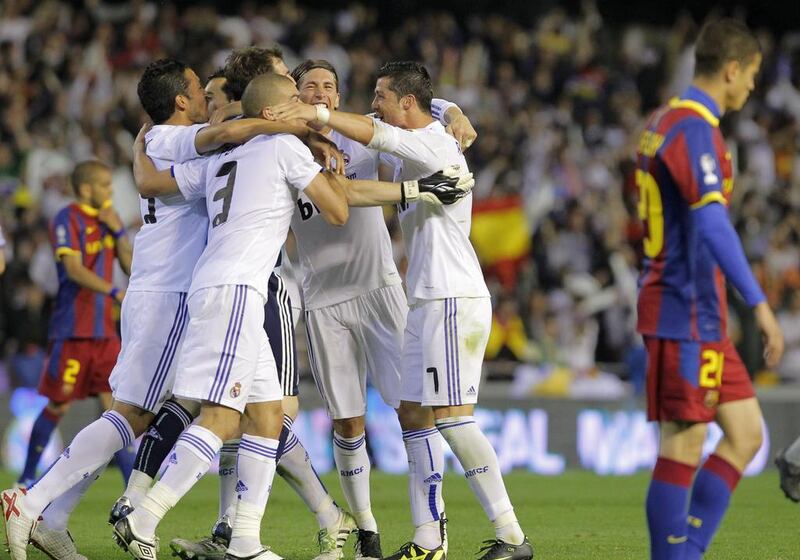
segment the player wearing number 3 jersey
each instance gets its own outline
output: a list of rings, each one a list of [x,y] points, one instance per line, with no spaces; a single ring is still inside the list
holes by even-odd
[[[719,128],[719,119],[726,111],[741,109],[750,93],[762,59],[758,42],[744,25],[731,19],[708,23],[697,40],[695,80],[682,96],[653,113],[638,146],[636,178],[640,195],[639,211],[646,228],[638,308],[638,331],[643,334],[647,350],[648,417],[661,425],[659,455],[646,501],[652,559],[699,560],[715,534],[741,473],[761,446],[762,416],[747,372],[726,332],[727,316],[725,281],[729,280],[755,312],[766,343],[765,357],[769,366],[778,362],[783,346],[780,330],[761,290],[751,272],[739,240],[727,214],[733,188],[733,163]],[[717,420],[725,436],[695,476],[705,438],[707,422]]]

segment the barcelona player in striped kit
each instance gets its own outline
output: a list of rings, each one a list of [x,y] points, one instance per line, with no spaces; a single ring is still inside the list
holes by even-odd
[[[727,315],[725,280],[729,281],[753,309],[765,342],[765,360],[770,367],[778,362],[783,350],[782,333],[750,269],[740,242],[727,214],[733,187],[733,164],[718,125],[723,113],[740,109],[748,98],[762,59],[757,39],[741,22],[721,19],[705,26],[696,42],[696,65],[693,86],[652,115],[638,145],[636,177],[640,192],[639,211],[647,229],[644,244],[645,261],[640,280],[638,331],[643,334],[647,350],[648,419],[660,422],[660,448],[646,502],[652,559],[701,559],[718,528],[741,474],[762,444],[762,416],[748,373],[726,333]],[[717,421],[725,434],[712,455],[698,468],[708,425],[710,421]]]
[[[105,164],[95,161],[86,161],[76,166],[70,179],[77,199],[57,213],[51,224],[51,238],[56,258],[59,286],[49,330],[48,358],[40,381],[39,392],[50,400],[34,424],[25,465],[18,483],[27,486],[33,482],[41,455],[59,421],[69,408],[71,402],[90,396],[100,396],[105,408],[109,408],[111,400],[108,379],[120,349],[120,343],[112,313],[113,304],[121,302],[125,293],[112,285],[114,260],[118,259],[124,271],[130,273],[131,246],[119,217],[110,206],[111,186],[111,170]],[[126,465],[129,474],[132,458],[120,462]]]

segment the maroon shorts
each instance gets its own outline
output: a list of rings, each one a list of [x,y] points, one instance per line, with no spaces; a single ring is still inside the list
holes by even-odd
[[[48,357],[38,386],[39,393],[59,404],[111,391],[108,380],[120,350],[120,341],[117,337],[107,339],[71,339],[50,341],[48,348]]]
[[[755,395],[749,375],[734,346],[728,338],[715,342],[699,342],[664,339],[645,336],[647,355],[647,395],[648,419],[652,421],[679,421],[708,422],[713,421],[719,404],[754,397]]]

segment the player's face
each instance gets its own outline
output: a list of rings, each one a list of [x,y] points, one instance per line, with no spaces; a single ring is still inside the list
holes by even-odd
[[[389,89],[390,82],[390,78],[386,77],[382,77],[377,80],[375,91],[375,96],[372,103],[372,109],[380,119],[389,124],[396,126],[402,126],[403,116],[403,112],[397,94]]]
[[[738,70],[732,77],[729,89],[729,99],[727,105],[730,110],[740,110],[746,102],[751,92],[755,87],[755,78],[760,68],[762,60],[761,54],[756,54],[750,62],[743,66],[737,64]]]
[[[329,109],[338,109],[340,100],[334,75],[329,71],[323,68],[315,68],[303,75],[298,85],[300,94],[300,100],[309,104],[323,104]]]
[[[102,208],[105,203],[110,200],[113,193],[112,182],[112,175],[110,170],[103,168],[96,170],[90,186],[89,204],[93,207],[98,209]]]
[[[274,73],[288,77],[294,82],[294,78],[292,78],[291,73],[283,60],[279,58],[273,58],[272,62],[273,68]]]
[[[188,84],[185,96],[187,100],[187,117],[194,123],[205,123],[208,119],[208,110],[205,92],[196,73],[190,69],[186,69],[185,74]]]
[[[209,115],[216,111],[216,110],[229,103],[229,99],[223,89],[226,79],[222,77],[210,79],[205,88],[205,94],[207,102],[207,110]]]

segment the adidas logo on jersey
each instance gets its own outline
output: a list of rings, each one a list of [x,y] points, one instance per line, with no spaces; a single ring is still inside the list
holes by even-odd
[[[476,393],[474,386],[470,386],[466,393],[469,396],[474,396]]]
[[[177,464],[177,457],[176,453],[172,453],[169,458],[169,463],[172,464]]]
[[[423,481],[426,484],[434,484],[442,482],[442,475],[439,473],[433,473],[432,475],[427,478]]]
[[[237,493],[241,493],[245,492],[249,489],[248,488],[243,482],[244,481],[239,480],[236,485],[235,489]]]
[[[71,451],[69,446],[65,448],[62,454],[63,457],[69,460]]]
[[[470,478],[478,474],[486,473],[489,469],[488,465],[486,466],[473,468],[465,472],[465,476],[466,478]]]

